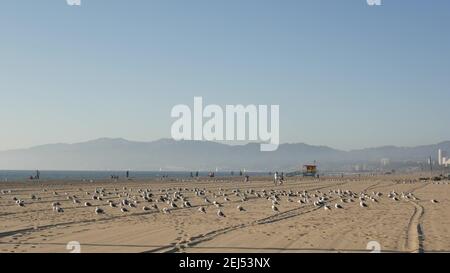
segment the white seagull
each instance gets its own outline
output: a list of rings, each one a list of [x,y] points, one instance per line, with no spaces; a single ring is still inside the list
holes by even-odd
[[[272,207],[273,212],[279,212],[279,210],[274,204]]]
[[[222,211],[220,210],[218,210],[217,215],[220,217],[224,217],[222,218],[226,217]]]

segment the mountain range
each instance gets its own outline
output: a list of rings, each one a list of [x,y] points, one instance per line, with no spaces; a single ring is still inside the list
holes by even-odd
[[[281,144],[278,150],[273,152],[260,152],[260,144],[231,145],[202,141],[177,141],[170,139],[165,139],[149,142],[140,142],[114,138],[103,138],[86,142],[71,144],[52,144],[23,149],[4,151],[0,152],[0,169],[7,170],[32,170],[36,169],[49,170],[151,170],[181,171],[202,170],[234,170],[245,169],[251,171],[262,171],[279,169],[288,170],[296,170],[304,164],[316,161],[322,169],[341,170],[350,168],[356,164],[370,164],[378,166],[382,159],[389,159],[390,164],[398,163],[416,165],[420,162],[425,162],[431,155],[436,161],[438,149],[450,151],[450,141],[429,145],[413,147],[404,147],[388,146],[348,151],[337,150],[326,146],[315,146],[302,143],[286,144]]]

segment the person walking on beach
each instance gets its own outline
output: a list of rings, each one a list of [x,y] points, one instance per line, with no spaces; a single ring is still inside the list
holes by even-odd
[[[279,180],[278,173],[279,172],[275,172],[274,175],[274,181],[275,187],[278,183],[278,178]]]
[[[245,184],[247,182],[249,182],[249,175],[246,175],[244,180]]]

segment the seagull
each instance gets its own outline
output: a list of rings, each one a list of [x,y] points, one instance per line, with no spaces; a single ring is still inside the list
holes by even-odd
[[[244,212],[245,210],[242,206],[238,205],[240,206],[237,206],[237,210],[241,212]]]
[[[335,208],[338,209],[342,209],[343,207],[341,205],[337,204],[335,204]]]
[[[197,210],[200,212],[206,214],[206,211],[204,207],[201,207]]]
[[[170,214],[171,213],[169,209],[167,208],[163,208],[162,211],[164,214]]]
[[[87,202],[86,201],[84,205],[87,207],[91,207],[92,206],[91,203]]]
[[[184,203],[184,207],[189,208],[191,208],[193,206],[189,203],[191,202],[185,201]]]
[[[143,207],[143,211],[149,211],[151,209],[145,206]]]
[[[434,204],[439,203],[438,201],[433,199],[433,200],[430,201]]]
[[[97,214],[103,214],[104,212],[104,210],[100,208],[96,207],[95,212]]]
[[[362,200],[360,203],[360,206],[364,208],[364,207],[368,207],[367,204],[365,204]]]
[[[272,207],[273,212],[279,212],[279,210],[274,204]]]
[[[325,205],[324,208],[324,209],[328,211],[329,210],[331,210],[330,206]]]
[[[217,215],[220,217],[226,217],[222,211],[220,210],[218,210]]]
[[[122,209],[121,207],[121,212],[124,212],[122,213],[128,212],[128,208],[127,210],[124,206]]]

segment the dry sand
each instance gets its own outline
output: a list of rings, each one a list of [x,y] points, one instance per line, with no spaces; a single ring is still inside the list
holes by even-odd
[[[378,242],[384,252],[450,251],[450,186],[447,182],[418,182],[417,177],[379,176],[375,177],[312,180],[308,179],[290,178],[281,186],[276,186],[267,178],[252,178],[251,183],[243,183],[241,178],[192,181],[139,181],[59,182],[32,182],[0,183],[0,190],[12,190],[0,195],[0,252],[70,252],[66,247],[70,241],[80,242],[82,252],[307,252],[369,252],[366,245],[372,241]],[[358,195],[365,193],[370,196],[377,192],[383,193],[377,203],[367,199],[368,208],[362,208],[358,197],[351,203],[342,203],[337,193],[339,189],[343,191],[349,190]],[[182,208],[183,201],[175,201],[179,208],[171,209],[169,214],[162,213],[161,208],[171,208],[166,202],[155,202],[159,197],[167,193],[172,198],[174,192],[181,190],[181,194],[192,204],[193,208]],[[233,192],[236,188],[240,190],[240,195],[251,190],[260,194],[264,188],[268,195],[276,193],[279,197],[278,214],[272,211],[272,202],[265,197],[258,197],[253,193],[247,194],[248,200],[243,202]],[[113,208],[109,206],[107,199],[119,204],[126,194],[129,200],[138,200],[137,208],[129,208],[127,213],[120,212],[120,206]],[[195,196],[193,188],[204,189],[209,200],[221,203],[225,219],[217,216],[218,209],[212,204],[206,204],[203,197]],[[319,196],[326,194],[331,210],[314,206],[315,194]],[[138,190],[148,190],[153,194],[152,203],[143,200]],[[91,200],[95,190],[104,188],[103,201]],[[308,205],[297,202],[305,189],[310,196]],[[51,205],[55,202],[60,202],[63,213],[54,212]],[[388,198],[388,194],[394,190],[399,196],[399,202]],[[141,207],[157,204],[159,208],[144,212]],[[417,200],[402,198],[401,192],[415,196]],[[95,212],[95,206],[104,209],[105,213],[98,216]],[[19,207],[12,198],[24,200],[24,207]],[[77,205],[70,199],[74,194],[81,203]],[[206,215],[198,211],[200,205],[206,208]],[[230,201],[225,201],[221,193],[226,193]],[[342,209],[335,209],[335,203],[342,204]],[[93,207],[85,207],[84,202],[90,202]],[[247,211],[237,211],[238,204]],[[432,198],[440,203],[431,203]],[[31,199],[32,194],[36,196],[36,200]],[[290,190],[292,197],[286,196]]]

